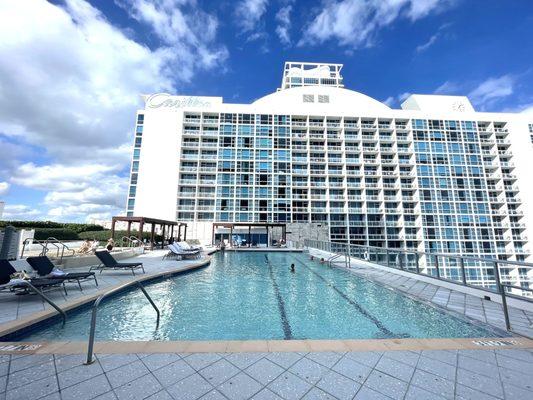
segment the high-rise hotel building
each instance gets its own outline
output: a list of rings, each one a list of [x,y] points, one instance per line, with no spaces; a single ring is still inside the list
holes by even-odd
[[[210,242],[213,222],[238,222],[304,224],[327,227],[331,241],[387,247],[451,253],[512,260],[527,260],[529,255],[526,232],[533,216],[532,151],[529,122],[521,114],[476,112],[468,99],[462,96],[410,95],[397,110],[363,94],[345,88],[341,73],[342,65],[288,62],[284,66],[281,88],[249,104],[225,103],[221,97],[179,96],[159,93],[145,97],[145,108],[138,111],[127,214],[188,222],[190,235]],[[484,281],[482,275],[469,278]]]

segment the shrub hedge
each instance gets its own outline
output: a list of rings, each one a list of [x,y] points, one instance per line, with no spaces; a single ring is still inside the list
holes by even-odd
[[[0,221],[0,229],[4,228],[10,225],[16,228],[23,229],[65,229],[70,230],[77,233],[88,231],[102,231],[105,229],[103,226],[91,224],[69,223],[60,223],[49,221]]]
[[[78,233],[73,230],[69,229],[61,228],[35,228],[35,239],[41,240],[45,240],[50,237],[53,237],[59,240],[79,240]]]

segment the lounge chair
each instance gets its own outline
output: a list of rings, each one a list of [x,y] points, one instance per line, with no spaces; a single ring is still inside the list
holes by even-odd
[[[17,294],[27,294],[33,291],[34,288],[42,293],[46,289],[63,288],[65,295],[68,295],[63,279],[43,278],[32,278],[27,280],[23,279],[12,279],[10,276],[18,272],[8,260],[0,260],[0,291],[8,290]]]
[[[201,251],[203,247],[199,246],[192,246],[185,241],[180,241],[182,242],[177,242],[177,244],[182,250],[187,251]]]
[[[39,256],[37,257],[28,257],[27,261],[33,269],[37,272],[40,277],[47,278],[60,279],[69,282],[77,282],[80,289],[82,291],[81,281],[92,279],[94,279],[96,286],[99,286],[94,272],[64,272],[56,267],[47,256]]]
[[[142,269],[143,273],[145,273],[144,266],[143,268],[143,263],[139,262],[133,263],[129,263],[117,262],[114,258],[108,251],[104,250],[105,251],[96,251],[95,254],[101,262],[98,266],[90,268],[90,272],[93,269],[99,269],[100,273],[105,269],[130,269],[133,275],[135,275],[134,270],[138,268]]]
[[[168,245],[169,252],[162,258],[164,259],[170,257],[175,257],[179,259],[186,258],[184,257],[189,257],[198,258],[201,252],[199,249],[195,250],[186,250],[181,247],[178,243],[174,242],[174,243]]]

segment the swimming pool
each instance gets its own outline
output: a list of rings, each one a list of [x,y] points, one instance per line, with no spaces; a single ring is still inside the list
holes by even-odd
[[[339,268],[332,268],[310,260],[306,254],[299,253],[253,252],[227,252],[214,254],[211,265],[205,268],[146,285],[147,290],[162,312],[159,328],[155,329],[155,313],[140,291],[123,292],[100,305],[96,340],[238,340],[261,339],[333,339],[491,337],[500,335],[488,326],[476,324],[427,304],[412,299],[393,290],[364,279]],[[72,313],[64,327],[58,322],[20,336],[16,340],[32,341],[51,340],[71,341],[88,339],[90,308]],[[295,273],[290,272],[290,265],[295,263]]]

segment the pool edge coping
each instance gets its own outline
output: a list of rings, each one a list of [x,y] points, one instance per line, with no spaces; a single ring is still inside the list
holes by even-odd
[[[249,340],[211,341],[104,341],[95,343],[95,352],[100,354],[157,353],[213,353],[278,352],[333,352],[382,351],[458,350],[474,349],[479,350],[510,349],[533,349],[533,340],[525,338],[471,338],[417,339],[407,339],[307,340]],[[64,342],[3,342],[0,346],[0,354],[85,354],[87,350],[87,343],[78,341]]]
[[[74,310],[96,300],[99,296],[112,291],[122,291],[135,282],[145,282],[167,276],[169,277],[177,274],[208,265],[212,259],[211,255],[216,251],[206,253],[205,257],[197,262],[164,271],[150,274],[136,275],[130,280],[98,291],[89,295],[84,295],[74,300],[68,301],[64,304],[62,304],[61,309],[66,312]],[[36,312],[22,318],[7,322],[0,325],[0,338],[32,326],[59,315],[57,311],[53,309],[44,309],[46,310]],[[0,342],[0,345],[4,343],[12,343],[10,342]]]

